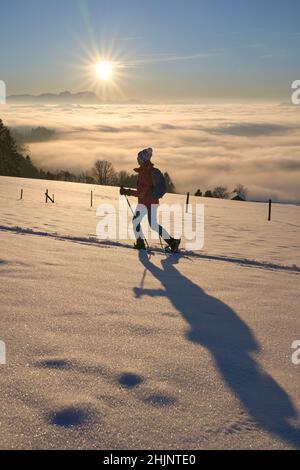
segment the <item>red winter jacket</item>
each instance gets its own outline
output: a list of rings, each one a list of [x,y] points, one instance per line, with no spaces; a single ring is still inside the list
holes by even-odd
[[[137,190],[132,190],[131,195],[138,197],[138,203],[142,204],[148,208],[153,204],[159,204],[159,200],[154,198],[152,195],[152,190],[154,185],[152,175],[152,170],[154,166],[150,161],[146,161],[146,162],[142,164],[139,168],[135,168],[134,171],[138,173]]]

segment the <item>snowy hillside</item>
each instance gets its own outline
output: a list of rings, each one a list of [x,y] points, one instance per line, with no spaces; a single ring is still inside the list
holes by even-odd
[[[1,339],[6,345],[6,365],[0,365],[1,413],[0,448],[31,448],[158,449],[300,448],[300,366],[292,363],[292,342],[300,338],[299,242],[300,206],[274,204],[272,222],[267,222],[267,204],[196,198],[205,205],[205,244],[202,251],[170,257],[157,250],[149,255],[126,248],[128,242],[100,244],[96,237],[96,207],[101,203],[118,203],[118,189],[71,183],[0,177],[0,265]],[[185,204],[185,196],[167,195],[165,202]],[[55,204],[45,204],[45,189],[55,196]],[[94,193],[94,207],[90,207],[90,190]],[[22,187],[23,199],[19,200]]]

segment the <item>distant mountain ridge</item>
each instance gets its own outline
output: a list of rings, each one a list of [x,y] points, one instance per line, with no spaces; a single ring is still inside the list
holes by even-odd
[[[99,104],[104,103],[110,101],[100,99],[94,92],[89,91],[85,91],[76,93],[72,93],[68,91],[64,91],[58,94],[52,93],[44,93],[37,95],[25,94],[21,94],[11,95],[7,97],[7,103],[48,103],[59,104],[63,103],[76,104]]]

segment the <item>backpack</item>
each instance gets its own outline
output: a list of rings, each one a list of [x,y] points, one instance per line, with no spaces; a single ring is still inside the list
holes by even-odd
[[[167,186],[166,181],[164,176],[160,170],[156,168],[153,168],[152,173],[153,186],[152,193],[153,198],[158,199],[162,198],[166,193],[167,191]]]

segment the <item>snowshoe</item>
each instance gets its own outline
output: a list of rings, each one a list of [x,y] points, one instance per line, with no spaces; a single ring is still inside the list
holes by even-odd
[[[181,239],[179,239],[169,238],[171,239],[167,241],[168,245],[165,250],[166,252],[177,253],[179,252],[179,246],[181,242]]]

